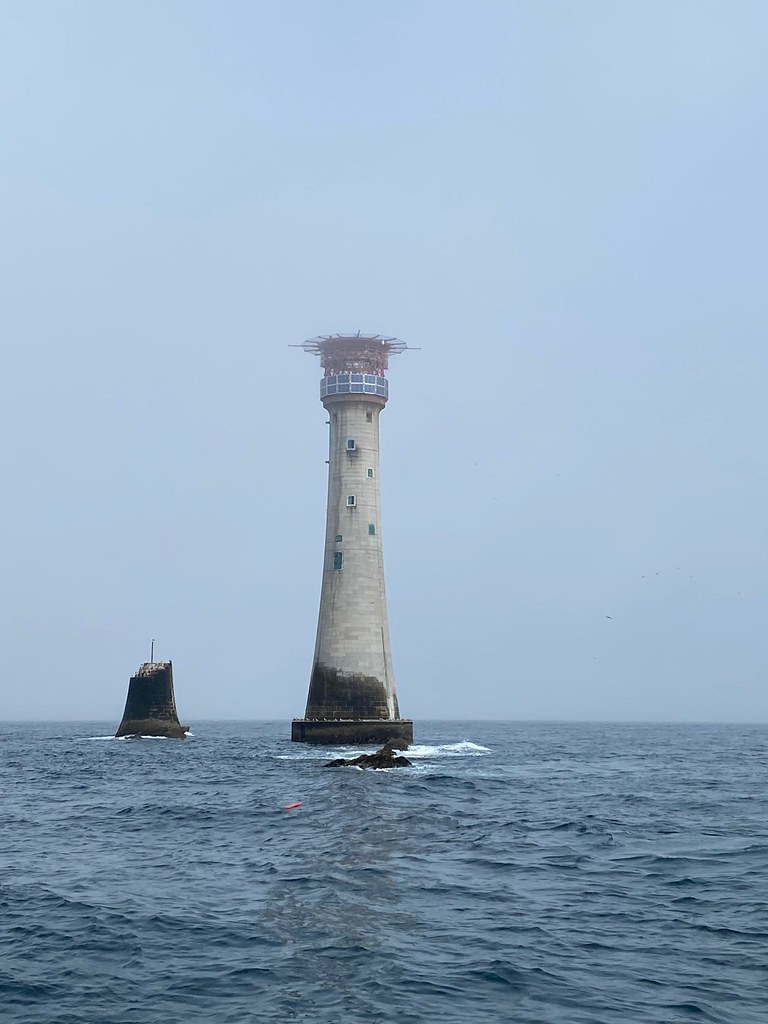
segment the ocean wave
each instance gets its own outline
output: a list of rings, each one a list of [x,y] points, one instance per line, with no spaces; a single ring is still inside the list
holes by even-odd
[[[409,752],[413,768],[380,772],[319,770],[326,760],[358,750],[290,743],[284,723],[203,723],[200,744],[122,750],[96,731],[110,722],[7,726],[0,776],[4,796],[0,891],[0,1021],[13,1024],[240,1024],[257,1014],[260,1024],[431,1021],[453,1024],[514,1020],[520,1024],[669,1024],[697,1019],[727,1024],[765,1024],[765,986],[768,778],[763,736],[723,727],[704,745],[697,728],[616,728],[460,722],[426,723]],[[636,779],[616,775],[606,751],[646,763]],[[721,789],[711,790],[712,764],[716,763]]]
[[[136,736],[118,736],[110,735],[108,736],[96,736],[83,738],[83,742],[117,741],[122,742],[129,740],[134,740]],[[164,741],[170,738],[166,736],[154,736],[141,734],[141,740],[157,740]],[[194,734],[191,732],[187,732],[185,738],[193,738]]]
[[[402,748],[408,758],[422,759],[442,757],[473,756],[483,756],[492,753],[491,749],[468,740],[438,745],[413,744],[406,748]],[[322,747],[307,746],[289,753],[275,755],[277,760],[299,761],[322,761],[338,757],[352,758],[364,753],[370,753],[370,747]]]
[[[453,756],[480,756],[492,753],[491,749],[468,740],[464,740],[456,743],[433,745],[414,744],[407,749],[407,756],[418,758]]]

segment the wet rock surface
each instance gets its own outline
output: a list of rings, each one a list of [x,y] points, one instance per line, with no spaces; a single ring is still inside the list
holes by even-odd
[[[324,767],[356,766],[361,768],[382,769],[396,767],[411,766],[412,762],[401,754],[397,754],[397,748],[392,742],[388,742],[373,754],[362,754],[354,758],[347,759],[343,758],[334,759],[326,763]]]

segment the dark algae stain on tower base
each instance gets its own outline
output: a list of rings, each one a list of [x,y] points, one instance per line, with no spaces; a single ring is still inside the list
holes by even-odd
[[[116,733],[116,737],[131,736],[144,736],[174,738],[184,738],[190,727],[180,724],[175,703],[172,662],[145,662],[130,679],[124,714]]]
[[[388,400],[389,383],[385,375],[390,355],[404,351],[407,346],[393,337],[357,334],[320,336],[302,344],[305,351],[320,356],[323,373],[320,396],[329,418],[328,495],[324,563],[317,637],[305,717],[292,722],[292,740],[322,744],[366,743],[381,744],[394,739],[403,747],[413,740],[413,722],[400,717],[391,656],[383,563],[379,461],[379,417]]]

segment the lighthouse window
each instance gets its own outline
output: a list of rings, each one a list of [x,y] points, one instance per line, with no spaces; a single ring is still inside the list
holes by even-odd
[[[376,535],[376,529],[375,524],[369,522],[368,527],[368,534],[372,536]]]
[[[341,543],[343,538],[342,539],[342,535],[336,535],[335,538],[335,542],[337,543]]]
[[[339,551],[334,553],[333,566],[334,571],[341,571],[343,568],[343,552]]]
[[[366,415],[366,419],[368,422],[372,422],[372,412],[367,410]]]
[[[367,468],[367,478],[369,479],[373,479],[374,477],[374,472],[373,468]]]
[[[347,495],[346,501],[347,507],[352,507],[356,505],[356,495]]]
[[[347,449],[349,451],[354,451],[356,448],[356,441],[353,439],[348,439],[346,443]]]

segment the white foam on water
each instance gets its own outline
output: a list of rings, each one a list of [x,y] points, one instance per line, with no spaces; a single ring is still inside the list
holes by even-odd
[[[349,754],[343,753],[339,753],[336,748],[326,748],[323,753],[315,753],[315,752],[275,755],[276,759],[283,760],[328,760],[331,756],[335,757],[342,756],[350,756]],[[355,753],[361,753],[364,751],[358,751]]]
[[[431,745],[413,744],[402,752],[409,758],[428,758],[450,756],[483,756],[492,752],[490,748],[480,745],[468,740],[464,740],[453,744]],[[372,753],[371,747],[360,748],[348,747],[322,747],[322,752],[311,746],[307,749],[286,754],[276,755],[277,759],[284,760],[326,760],[340,757],[351,758],[363,753]]]
[[[410,746],[405,753],[410,758],[418,758],[452,756],[481,756],[491,753],[491,749],[468,740],[464,740],[456,743],[431,746],[418,744]]]

